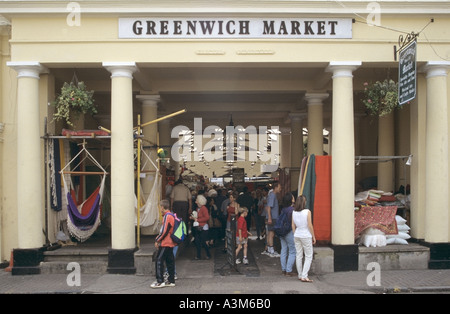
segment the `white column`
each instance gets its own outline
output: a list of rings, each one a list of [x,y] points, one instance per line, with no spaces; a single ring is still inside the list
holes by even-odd
[[[323,102],[329,95],[326,93],[308,93],[304,96],[308,103],[308,155],[314,154],[319,156],[323,155]]]
[[[417,91],[416,98],[410,103],[410,143],[412,158],[410,169],[411,193],[410,218],[411,236],[416,239],[425,240],[425,210],[426,199],[425,195],[426,161],[426,106],[426,91],[427,87],[425,75],[418,75],[417,80]]]
[[[135,215],[134,202],[135,197],[134,182],[133,114],[132,75],[137,69],[135,63],[103,63],[103,65],[111,74],[112,85],[111,92],[111,214],[112,218],[111,227],[111,240],[112,250],[135,249],[135,230],[134,219]]]
[[[326,70],[333,73],[332,128],[333,143],[331,152],[332,158],[332,243],[336,245],[343,245],[354,244],[354,194],[355,190],[354,135],[353,81],[352,80],[353,76],[352,72],[360,66],[362,62],[331,62]]]
[[[450,66],[450,62],[428,62],[425,66],[427,85],[426,140],[426,157],[425,200],[426,204],[425,223],[425,241],[433,243],[445,242],[449,242],[449,180],[448,176],[449,172],[448,147],[448,102],[447,79],[447,73]]]
[[[41,151],[39,101],[39,75],[46,69],[37,62],[8,62],[7,65],[17,71],[18,75],[17,100],[17,201],[18,223],[18,245],[20,249],[39,248],[44,244],[43,225],[44,209],[42,208],[43,192],[41,167],[42,169]]]
[[[298,189],[299,178],[300,172],[301,163],[303,158],[303,126],[302,121],[306,114],[304,113],[297,113],[293,112],[289,114],[291,121],[291,168],[290,172],[291,178],[291,190],[294,191]]]

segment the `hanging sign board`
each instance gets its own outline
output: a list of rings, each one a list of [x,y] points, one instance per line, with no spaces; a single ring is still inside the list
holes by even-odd
[[[398,87],[399,89],[398,94],[399,100],[399,104],[402,105],[414,99],[416,95],[416,66],[417,44],[416,40],[414,40],[402,49],[399,54],[399,74]]]
[[[204,17],[192,18],[176,17],[178,18],[119,18],[119,38],[146,39],[228,39],[271,38],[296,39],[305,38],[310,39],[314,38],[319,39],[323,39],[352,38],[352,19],[346,18],[278,18],[273,19],[253,18],[208,18]]]

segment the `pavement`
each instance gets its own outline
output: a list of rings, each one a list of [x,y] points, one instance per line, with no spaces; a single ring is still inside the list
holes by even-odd
[[[298,280],[297,276],[287,277],[281,274],[280,259],[261,254],[264,245],[262,241],[252,240],[249,244],[249,265],[238,265],[234,270],[227,262],[226,255],[223,251],[223,245],[211,249],[212,259],[195,260],[195,246],[191,244],[184,248],[176,261],[177,278],[176,286],[159,289],[150,289],[150,284],[156,280],[153,275],[86,274],[75,269],[68,270],[66,274],[45,274],[22,276],[12,276],[10,272],[0,269],[0,294],[156,294],[185,296],[214,294],[219,295],[248,295],[339,294],[450,294],[450,270],[446,269],[434,270],[430,269],[420,270],[376,270],[329,273],[325,274],[309,274],[314,283],[305,283]]]

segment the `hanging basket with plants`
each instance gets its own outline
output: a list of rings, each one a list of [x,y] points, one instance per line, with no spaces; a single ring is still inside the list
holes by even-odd
[[[398,100],[398,84],[391,79],[387,79],[382,82],[378,81],[371,85],[365,81],[364,86],[364,96],[366,96],[362,100],[370,115],[382,116],[386,115],[390,113],[396,109],[402,108]]]
[[[93,97],[94,91],[87,90],[86,85],[83,81],[78,82],[77,78],[69,83],[65,82],[61,88],[61,92],[53,103],[55,107],[54,120],[58,121],[62,120],[71,126],[74,126],[72,119],[77,119],[82,114],[95,114],[98,112]]]

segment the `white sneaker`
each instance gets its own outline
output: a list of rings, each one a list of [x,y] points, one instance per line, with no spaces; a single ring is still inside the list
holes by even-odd
[[[166,286],[165,282],[159,283],[156,281],[154,282],[149,286],[154,289],[158,288],[162,288],[166,287]]]
[[[236,264],[240,264],[241,262],[242,261],[238,258],[237,260],[236,258]]]
[[[168,282],[163,283],[165,284],[165,287],[175,287],[175,283],[171,283],[167,281]]]
[[[269,251],[267,250],[263,250],[265,251],[261,252],[262,255],[270,255]]]
[[[167,272],[165,272],[163,276],[164,280],[167,282],[169,278],[169,273]],[[174,278],[175,280],[179,279],[177,277],[177,275],[175,272]]]
[[[249,263],[248,259],[246,258],[243,259],[243,264],[246,265],[250,264]]]
[[[274,251],[274,252],[269,254],[270,257],[280,257],[280,254],[278,252]]]

